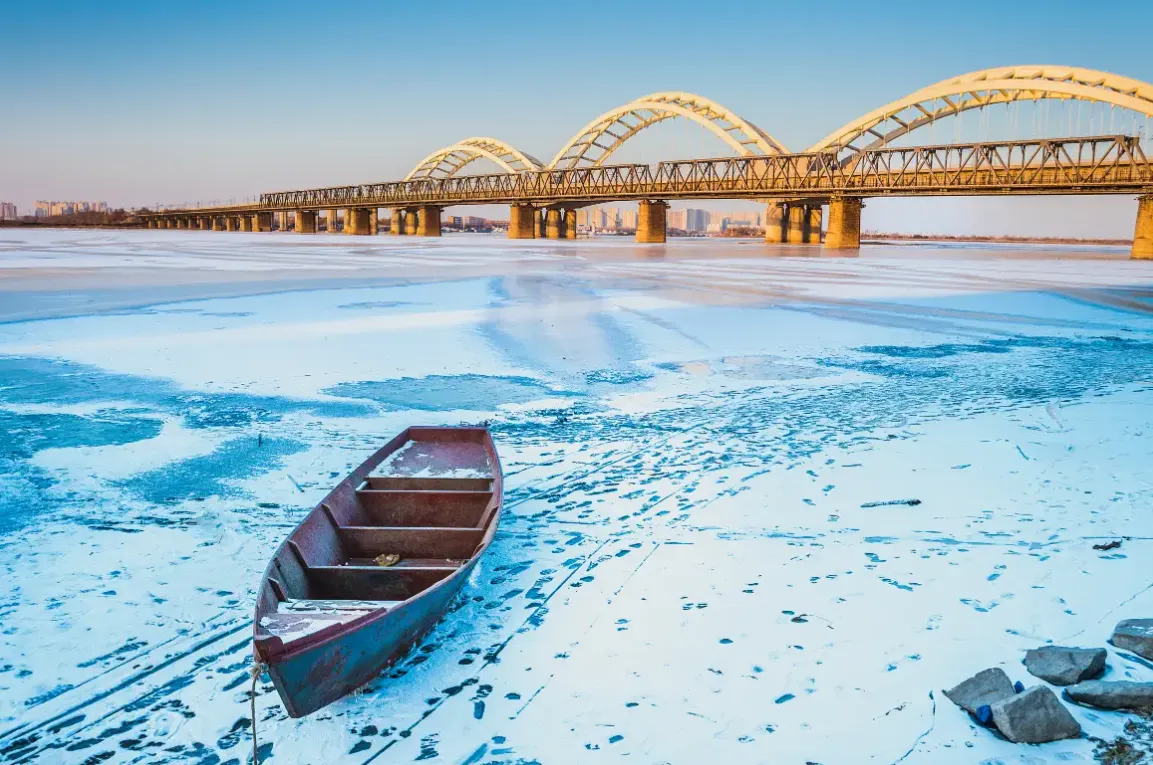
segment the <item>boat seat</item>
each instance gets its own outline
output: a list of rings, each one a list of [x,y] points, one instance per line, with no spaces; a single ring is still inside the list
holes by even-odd
[[[460,569],[458,562],[453,565],[382,567],[374,564],[369,566],[346,565],[342,566],[312,566],[307,569],[309,592],[319,599],[340,599],[353,597],[370,600],[407,600]]]
[[[457,560],[469,559],[483,539],[484,529],[474,528],[408,526],[345,526],[335,525],[344,549],[351,558],[373,558],[382,554],[399,554],[402,560],[434,558]]]
[[[397,476],[368,476],[360,489],[366,489],[424,491],[434,490],[445,491],[491,491],[493,478],[487,477],[456,478],[452,477],[419,477]]]
[[[276,613],[263,616],[259,625],[272,635],[286,641],[294,640],[319,631],[334,624],[344,624],[373,611],[393,608],[401,604],[403,600],[339,600],[291,599],[278,602]]]
[[[449,490],[400,490],[363,488],[355,492],[369,525],[396,527],[428,527],[477,528],[493,496],[491,490],[473,491]]]
[[[378,567],[395,569],[402,568],[428,568],[432,567],[459,568],[464,562],[463,560],[440,558],[411,558],[401,557],[398,561],[390,566],[380,566],[374,558],[350,558],[343,566],[348,567],[363,567],[367,568]]]

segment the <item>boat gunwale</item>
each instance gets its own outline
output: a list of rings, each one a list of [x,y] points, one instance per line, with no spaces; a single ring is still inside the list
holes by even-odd
[[[491,433],[485,426],[410,426],[375,452],[337,484],[302,519],[273,553],[265,570],[257,597],[253,627],[253,649],[256,660],[269,664],[282,663],[306,652],[323,647],[380,620],[396,614],[422,598],[454,582],[467,572],[471,573],[477,560],[486,552],[493,538],[503,511],[503,472]],[[369,475],[384,459],[410,441],[412,432],[424,430],[470,430],[483,432],[483,444],[492,468],[492,495],[496,504],[490,514],[482,537],[469,561],[452,573],[394,607],[370,611],[349,621],[330,625],[317,631],[286,642],[260,625],[260,619],[269,614],[260,612],[261,595],[274,575],[275,560],[288,548],[289,543],[314,514],[323,512],[322,507],[347,483],[355,482],[353,491],[363,484]],[[479,527],[426,527],[431,528],[483,528]],[[260,645],[262,638],[266,645]]]

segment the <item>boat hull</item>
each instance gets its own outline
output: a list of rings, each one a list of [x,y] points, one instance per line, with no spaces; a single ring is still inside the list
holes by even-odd
[[[406,653],[420,637],[434,627],[458,593],[476,564],[475,559],[452,577],[439,585],[436,590],[394,609],[356,630],[339,635],[330,640],[270,662],[268,671],[291,717],[303,717],[347,695],[371,680]]]

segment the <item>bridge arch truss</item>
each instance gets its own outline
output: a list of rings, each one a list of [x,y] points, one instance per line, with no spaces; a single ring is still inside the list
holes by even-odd
[[[1153,85],[1102,71],[1056,66],[1018,66],[977,71],[936,83],[872,111],[842,126],[809,148],[809,152],[835,151],[842,155],[886,147],[898,139],[937,120],[993,105],[1047,99],[1104,103],[1153,117]]]
[[[486,137],[471,137],[436,151],[425,157],[403,180],[441,179],[454,176],[466,166],[479,159],[489,159],[506,172],[513,173],[529,170],[541,170],[542,166],[539,160],[498,139]]]
[[[660,92],[639,98],[601,115],[589,123],[562,148],[548,165],[548,169],[571,169],[600,166],[624,143],[646,128],[669,119],[680,117],[693,121],[716,135],[741,156],[754,156],[787,153],[787,149],[769,134],[715,102],[694,94],[679,92]]]

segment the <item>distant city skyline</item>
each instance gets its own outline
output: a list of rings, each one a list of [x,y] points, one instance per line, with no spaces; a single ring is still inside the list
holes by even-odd
[[[5,115],[5,146],[30,149],[8,152],[0,169],[0,195],[28,211],[38,198],[108,199],[113,207],[246,198],[264,191],[400,179],[427,153],[471,135],[492,135],[546,161],[574,132],[597,114],[649,92],[671,90],[699,93],[733,110],[796,151],[807,147],[838,125],[936,81],[986,67],[1025,64],[1065,64],[1103,69],[1146,82],[1153,81],[1153,59],[1138,45],[1117,45],[1116,29],[1084,25],[1080,3],[1021,0],[1008,6],[983,0],[968,3],[965,12],[899,1],[862,16],[857,4],[834,0],[825,7],[830,17],[853,15],[854,25],[823,29],[820,46],[810,36],[785,34],[764,45],[764,29],[811,29],[810,13],[801,6],[723,1],[710,7],[710,17],[729,20],[703,34],[683,22],[698,6],[672,0],[656,15],[645,5],[590,1],[583,11],[612,25],[521,37],[508,45],[508,19],[532,17],[540,25],[571,20],[561,8],[543,10],[522,2],[446,3],[441,10],[469,33],[470,45],[440,44],[415,35],[389,33],[421,26],[422,8],[353,2],[348,9],[358,20],[335,37],[299,20],[314,4],[253,2],[239,20],[232,5],[207,0],[199,11],[234,19],[228,24],[186,25],[181,7],[139,1],[95,6],[69,0],[46,7],[23,3],[6,10],[0,30],[0,67],[9,72],[36,71],[38,76],[0,79],[0,101],[12,107]],[[1037,231],[1086,236],[1131,235],[1133,198],[871,200],[864,224],[876,228],[947,233],[1027,233]],[[1000,112],[943,122],[916,139],[945,141],[986,131],[1147,130],[1147,126],[1053,104],[1043,112]],[[642,162],[732,154],[731,148],[696,125],[673,119],[644,132],[614,155],[611,161]],[[1118,0],[1109,10],[1134,30],[1153,26],[1153,5],[1145,0]],[[868,44],[864,41],[908,40],[934,26],[973,43],[965,46]],[[221,88],[219,84],[254,71],[282,73],[283,78],[270,87]],[[477,207],[452,210],[452,214],[507,218],[507,213]],[[1003,37],[988,34],[991,16],[1004,29],[1029,29],[1030,33]],[[733,202],[692,202],[694,208],[719,212]],[[100,60],[100,77],[75,77]],[[397,62],[421,60],[415,72],[397,70]],[[572,78],[573,55],[581,61],[581,77]],[[476,171],[494,172],[491,163],[477,162]],[[445,81],[470,85],[445,89]]]

